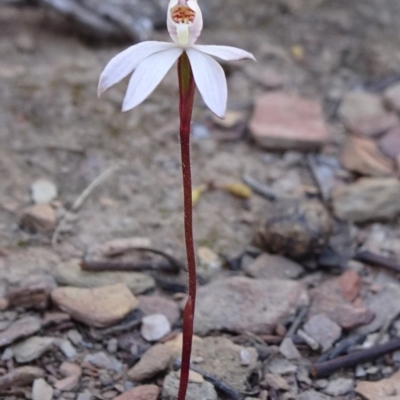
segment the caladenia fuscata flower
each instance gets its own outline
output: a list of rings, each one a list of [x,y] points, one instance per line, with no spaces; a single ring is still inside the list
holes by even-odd
[[[222,119],[225,115],[227,100],[227,83],[223,69],[213,57],[228,61],[244,59],[254,59],[252,54],[241,49],[229,46],[199,45],[195,44],[202,30],[203,24],[202,14],[196,0],[170,0],[167,13],[167,27],[173,42],[146,41],[132,46],[117,55],[107,64],[100,77],[98,88],[99,95],[132,73],[123,103],[122,111],[128,111],[143,102],[155,89],[176,61],[178,61],[180,136],[183,184],[185,242],[187,258],[188,282],[188,299],[183,314],[183,341],[180,382],[178,400],[185,400],[189,375],[196,293],[196,269],[193,236],[192,209],[192,193],[190,151],[190,128],[195,88],[197,87],[204,101],[211,111]]]

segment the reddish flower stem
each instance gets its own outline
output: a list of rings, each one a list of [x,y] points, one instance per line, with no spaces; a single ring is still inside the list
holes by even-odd
[[[178,396],[178,400],[185,400],[188,383],[192,342],[196,292],[196,270],[193,234],[192,209],[192,192],[191,171],[190,148],[190,129],[195,88],[195,84],[189,60],[185,52],[178,60],[179,93],[180,135],[181,155],[183,186],[184,212],[184,228],[187,259],[188,275],[188,298],[183,315],[183,338],[182,357],[180,381]]]

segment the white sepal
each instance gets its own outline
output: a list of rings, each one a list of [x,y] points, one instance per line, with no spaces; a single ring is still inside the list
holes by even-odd
[[[251,59],[256,61],[254,55],[246,51],[239,48],[229,46],[209,45],[194,45],[193,48],[198,50],[209,55],[214,56],[226,61],[235,61],[245,59]]]
[[[136,69],[130,79],[126,94],[123,102],[122,111],[127,111],[135,107],[141,103],[153,92],[178,58],[182,54],[183,50],[174,46],[166,51],[156,53],[143,60]]]
[[[221,118],[225,117],[227,98],[227,85],[224,72],[220,64],[211,57],[195,49],[191,48],[187,50],[187,51],[196,85],[204,101],[211,111]]]
[[[147,41],[132,46],[118,54],[110,60],[101,74],[98,86],[98,94],[99,96],[106,90],[123,79],[128,75],[145,59],[153,54],[175,47],[174,43],[151,41]]]

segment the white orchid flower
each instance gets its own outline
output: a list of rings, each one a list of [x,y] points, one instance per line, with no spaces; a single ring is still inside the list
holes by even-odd
[[[225,116],[227,97],[227,85],[223,68],[210,56],[214,56],[226,61],[245,59],[255,59],[251,53],[235,47],[210,45],[196,45],[195,43],[202,30],[203,24],[202,14],[196,0],[170,0],[167,15],[167,27],[173,42],[146,41],[132,46],[123,51],[110,60],[101,74],[98,87],[98,95],[120,81],[133,72],[129,82],[125,97],[123,102],[122,111],[128,111],[143,102],[155,89],[184,51],[188,56],[196,85],[204,101],[211,111],[221,118]]]

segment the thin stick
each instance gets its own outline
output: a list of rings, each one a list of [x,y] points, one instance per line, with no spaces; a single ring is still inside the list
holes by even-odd
[[[109,168],[103,172],[94,180],[88,185],[84,191],[80,194],[71,207],[60,221],[55,230],[52,236],[51,244],[54,246],[57,242],[59,234],[64,227],[67,220],[73,213],[77,211],[84,202],[97,186],[98,186],[104,181],[116,170],[120,167],[120,165],[116,165]]]
[[[270,187],[259,182],[249,175],[243,175],[242,179],[244,183],[250,187],[254,192],[267,199],[272,201],[276,199],[277,195],[276,194]]]
[[[386,343],[367,349],[359,351],[340,357],[327,361],[315,364],[311,369],[311,375],[315,378],[327,376],[343,368],[355,367],[357,364],[375,360],[377,358],[400,349],[400,339],[396,339]]]
[[[369,264],[374,264],[391,270],[396,272],[400,272],[400,264],[393,260],[389,258],[376,254],[373,253],[369,251],[359,251],[353,258],[354,260]]]

